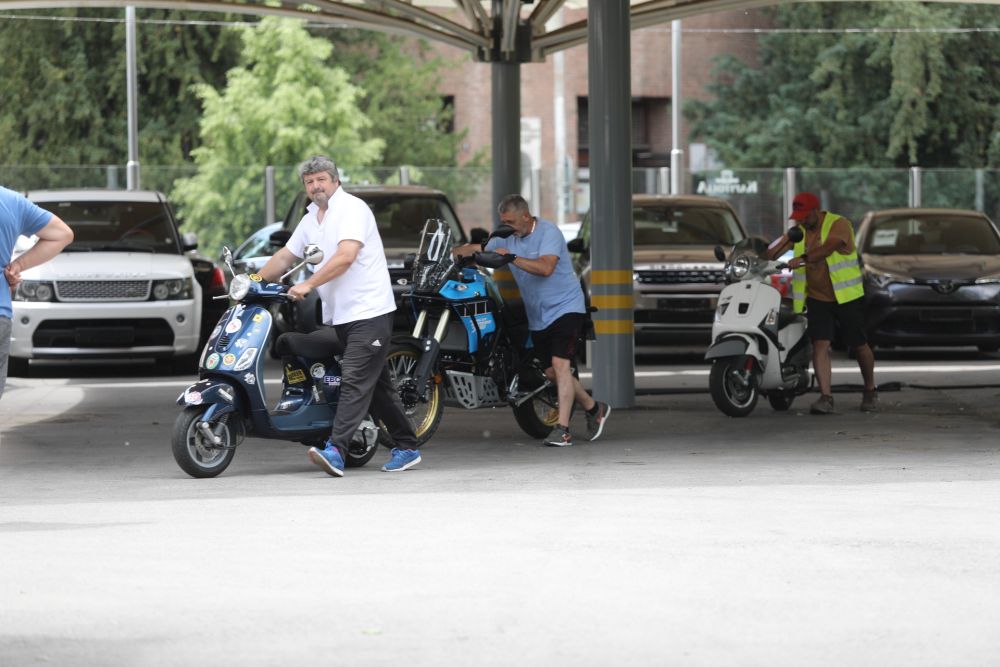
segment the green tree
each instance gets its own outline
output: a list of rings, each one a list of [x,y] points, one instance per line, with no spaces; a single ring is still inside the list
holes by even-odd
[[[441,71],[456,64],[433,55],[425,40],[403,40],[383,33],[353,29],[319,33],[334,43],[334,61],[353,74],[353,79],[364,91],[358,105],[372,121],[366,135],[383,139],[386,145],[380,164],[388,168],[406,165],[434,168],[411,170],[411,180],[446,191],[454,201],[460,201],[477,187],[476,181],[469,178],[469,168],[487,165],[486,151],[480,151],[459,168],[457,156],[468,131],[453,131],[453,109],[440,94]]]
[[[332,50],[330,42],[310,36],[300,21],[265,17],[256,27],[239,29],[243,40],[243,64],[229,72],[225,88],[221,92],[208,85],[197,85],[195,90],[205,109],[200,126],[203,144],[191,151],[198,170],[197,176],[177,182],[171,196],[179,203],[187,223],[200,233],[205,248],[214,248],[223,243],[237,243],[263,223],[264,203],[262,180],[264,165],[294,165],[310,154],[323,153],[331,155],[346,172],[377,163],[384,145],[381,139],[362,137],[371,123],[357,106],[360,92],[343,69],[327,64]]]
[[[0,110],[0,145],[4,145],[4,163],[32,165],[73,165],[124,164],[127,158],[127,122],[124,17],[122,10],[69,9],[38,12],[50,20],[19,18],[11,13],[0,18],[0,53],[4,53],[4,66],[0,70],[0,85],[5,101]],[[216,25],[153,24],[153,20],[181,18],[178,12],[141,10],[137,29],[138,55],[140,162],[147,164],[175,164],[185,160],[198,140],[198,119],[202,109],[191,88],[192,84],[221,85],[227,70],[237,62],[239,41],[237,34]],[[187,12],[184,16],[191,19],[209,16]],[[40,185],[56,186],[62,183],[47,182]]]
[[[727,165],[742,167],[802,166],[807,167],[908,167],[979,167],[1000,165],[1000,53],[993,46],[994,32],[931,32],[930,28],[1000,26],[1000,7],[909,3],[840,3],[783,5],[773,10],[774,23],[777,28],[803,29],[883,28],[886,32],[807,32],[773,33],[760,39],[760,65],[754,68],[730,57],[718,63],[710,87],[714,100],[689,102],[684,112],[692,122],[692,132],[712,146]]]

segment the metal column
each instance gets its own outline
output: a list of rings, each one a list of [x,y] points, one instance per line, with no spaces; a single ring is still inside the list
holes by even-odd
[[[592,303],[599,309],[594,315],[597,336],[592,363],[594,396],[616,407],[631,407],[635,400],[633,284],[633,242],[631,192],[631,144],[630,27],[629,3],[618,0],[590,0],[588,11],[589,100],[592,294]]]
[[[127,125],[128,159],[126,172],[127,186],[128,190],[136,190],[140,188],[140,167],[138,151],[138,134],[137,107],[138,93],[137,89],[136,40],[136,15],[134,6],[126,6],[126,63]]]
[[[499,223],[499,218],[496,212],[496,206],[505,195],[521,192],[520,157],[520,65],[516,63],[493,62],[491,66],[492,122],[492,195],[491,210],[495,228]],[[533,212],[537,210],[538,202],[530,202]]]

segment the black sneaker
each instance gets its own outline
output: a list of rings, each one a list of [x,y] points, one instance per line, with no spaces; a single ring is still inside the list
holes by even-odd
[[[586,420],[588,431],[589,440],[594,441],[602,434],[605,424],[611,412],[611,408],[607,403],[597,402],[596,411],[593,415],[586,413]]]
[[[568,429],[558,424],[552,431],[547,439],[542,443],[547,446],[560,447],[572,446],[573,444],[572,437]]]

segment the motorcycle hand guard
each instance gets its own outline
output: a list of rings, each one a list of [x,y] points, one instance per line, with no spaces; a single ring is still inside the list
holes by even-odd
[[[495,252],[483,252],[474,253],[475,262],[479,265],[489,268],[497,269],[513,262],[518,257],[512,253],[502,254]]]

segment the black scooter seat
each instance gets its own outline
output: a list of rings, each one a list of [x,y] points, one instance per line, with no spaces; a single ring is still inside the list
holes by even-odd
[[[322,326],[315,331],[308,333],[291,332],[283,334],[276,339],[275,350],[281,356],[295,356],[313,360],[320,360],[327,359],[335,355],[341,355],[344,351],[344,347],[332,326]]]

